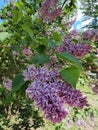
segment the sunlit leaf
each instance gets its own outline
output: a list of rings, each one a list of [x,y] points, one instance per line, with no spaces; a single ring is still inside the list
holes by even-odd
[[[80,69],[76,67],[72,66],[72,67],[65,68],[64,70],[60,70],[62,71],[60,72],[63,79],[73,86],[75,89],[76,87],[76,86],[78,79],[80,75]]]
[[[9,38],[13,35],[7,32],[0,32],[0,40],[2,41],[6,39],[7,38]]]
[[[14,10],[13,13],[13,24],[17,24],[21,21],[23,14],[21,9],[17,9],[19,10]]]
[[[77,67],[82,69],[81,62],[80,64],[79,60],[74,57],[74,56],[67,52],[63,52],[57,55],[64,60],[65,60],[73,65],[75,65]]]

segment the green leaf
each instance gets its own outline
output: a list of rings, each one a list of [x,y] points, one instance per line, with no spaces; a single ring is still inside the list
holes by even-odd
[[[12,92],[15,92],[21,89],[22,87],[26,82],[25,80],[24,82],[24,76],[21,74],[17,74],[19,75],[15,75],[17,76],[13,79],[12,84]]]
[[[62,78],[70,84],[75,88],[76,88],[76,84],[80,75],[80,71],[79,68],[73,66],[71,67],[65,68],[65,69],[60,71]]]
[[[62,41],[62,35],[57,33],[58,32],[53,32],[53,39],[56,41]]]
[[[33,16],[32,14],[32,20],[33,22],[40,17],[39,16],[39,15],[37,11]]]
[[[32,35],[34,35],[32,30],[31,30],[30,26],[29,26],[26,24],[25,23],[22,27],[24,30]]]
[[[33,36],[34,36],[34,34],[30,27],[31,26],[29,26],[26,24],[25,23],[22,27],[29,35],[33,43],[34,41],[35,40]]]
[[[2,41],[6,39],[7,38],[9,38],[13,35],[7,32],[0,32],[0,40]]]
[[[48,40],[47,43],[48,43],[48,47],[51,48],[62,45],[63,43],[60,41]]]
[[[82,69],[82,66],[78,59],[77,60],[74,56],[67,52],[63,52],[59,54],[57,54],[57,55],[64,60],[65,60],[72,64],[73,65],[74,65],[79,68]]]
[[[47,43],[48,43],[48,47],[51,48],[56,46],[55,41],[52,40],[48,40]]]
[[[44,52],[46,48],[46,46],[44,45],[39,45],[36,49],[38,53],[44,53]]]
[[[13,24],[17,24],[21,21],[23,14],[21,9],[17,9],[19,10],[14,10],[13,13]]]
[[[25,96],[26,93],[25,92],[26,88],[27,89],[29,82],[30,81],[26,81],[24,85],[18,90],[20,91],[17,91],[17,94],[22,97]]]
[[[35,64],[43,64],[49,62],[49,56],[45,54],[40,54],[38,55],[37,55],[32,58],[32,62]]]
[[[60,46],[64,43],[62,41],[56,41],[56,46]]]
[[[24,4],[22,3],[24,2],[18,1],[15,3],[16,7],[21,8],[23,8]]]
[[[78,43],[78,40],[74,38],[73,37],[72,42],[77,43]]]
[[[12,98],[13,100],[12,94],[10,94],[10,96],[9,94],[4,102],[5,105],[8,106],[11,104]]]

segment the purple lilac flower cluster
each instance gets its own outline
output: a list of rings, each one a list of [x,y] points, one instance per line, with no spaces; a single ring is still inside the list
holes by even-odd
[[[57,8],[58,0],[45,0],[42,4],[42,5],[39,11],[39,14],[41,18],[42,19],[50,23],[51,22],[55,20],[56,20],[56,18],[60,15],[61,11],[61,9],[62,8],[58,7]]]
[[[66,117],[67,113],[67,111],[62,108],[63,104],[63,103],[59,98],[58,100],[55,93],[56,93],[55,87],[54,89],[54,85],[53,87],[51,82],[51,84],[44,82],[43,83],[40,81],[35,81],[31,83],[31,86],[30,84],[26,91],[27,94],[31,100],[35,100],[36,105],[44,112],[46,118],[50,120],[55,123],[55,122],[59,122],[64,118]]]
[[[98,41],[98,29],[94,29],[96,30],[86,30],[84,33],[83,31],[82,37],[83,35],[83,39],[88,40]]]
[[[16,8],[12,0],[9,0],[10,6],[13,8],[11,9],[16,9]]]
[[[26,93],[29,97],[30,99],[35,101],[35,103],[44,113],[46,118],[50,120],[54,123],[58,122],[58,123],[62,121],[62,119],[64,119],[68,113],[64,107],[64,103],[65,105],[67,103],[69,106],[83,108],[83,106],[86,106],[87,104],[86,98],[84,97],[83,96],[79,90],[75,90],[72,86],[62,80],[61,76],[57,69],[49,69],[46,67],[38,68],[38,69],[33,65],[29,66],[28,67],[28,68],[24,73],[25,80],[30,80],[32,81],[30,85],[28,87],[26,91]]]
[[[91,50],[91,46],[88,44],[87,43],[83,44],[78,44],[74,43],[71,41],[71,37],[70,36],[66,36],[63,41],[63,45],[60,46],[56,48],[57,52],[62,52],[66,51],[70,53],[75,56],[75,57],[79,59],[83,57],[87,54],[89,54],[87,53]]]
[[[77,107],[82,109],[85,105],[88,106],[86,99],[87,98],[83,96],[80,90],[77,90],[75,89],[70,85],[66,82],[61,82],[61,85],[58,89],[58,90],[57,94],[59,98],[70,106],[73,107]]]

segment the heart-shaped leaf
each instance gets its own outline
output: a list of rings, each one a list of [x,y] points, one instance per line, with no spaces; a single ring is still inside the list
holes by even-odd
[[[62,78],[70,84],[75,88],[76,88],[76,86],[78,79],[80,75],[80,69],[74,66],[70,66],[72,67],[65,68],[65,69],[60,71]]]

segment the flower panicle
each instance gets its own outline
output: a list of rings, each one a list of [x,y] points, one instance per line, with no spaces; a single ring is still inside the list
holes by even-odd
[[[42,4],[40,9],[39,10],[39,15],[42,20],[47,22],[50,23],[55,20],[56,20],[56,19],[61,13],[62,9],[59,7],[60,8],[57,7],[58,1],[59,0],[45,0]]]
[[[27,79],[29,74],[32,77],[29,79],[33,78],[33,82],[31,82],[26,90],[26,93],[30,99],[35,101],[36,106],[38,106],[44,113],[46,118],[50,120],[54,123],[58,122],[58,123],[62,121],[67,115],[68,113],[64,107],[64,104],[68,104],[71,107],[77,107],[82,109],[85,106],[87,106],[87,102],[86,97],[85,98],[79,90],[76,90],[70,85],[66,82],[62,80],[61,76],[58,70],[56,69],[50,69],[45,67],[39,68],[37,68],[33,65],[32,65],[28,67],[28,70],[26,70],[26,74],[24,71],[25,77],[25,79]]]
[[[84,57],[85,55],[89,53],[92,48],[89,44],[85,43],[86,44],[77,44],[72,42],[70,37],[68,36],[69,37],[66,36],[63,41],[63,45],[60,46],[56,48],[57,53],[58,52],[62,52],[66,51],[70,53],[76,57],[76,58],[80,59]]]

